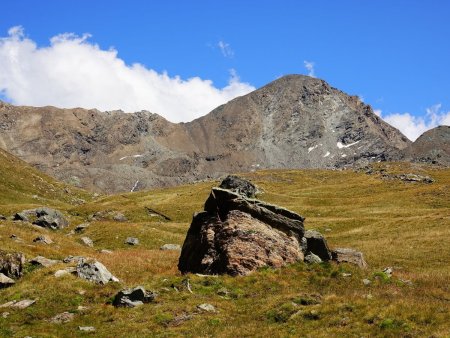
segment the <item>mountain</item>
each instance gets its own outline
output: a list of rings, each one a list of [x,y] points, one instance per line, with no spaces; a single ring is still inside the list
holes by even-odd
[[[440,126],[427,131],[423,134],[414,142],[407,147],[404,152],[405,154],[405,159],[416,162],[424,162],[449,166],[450,164],[450,126]]]
[[[357,164],[399,159],[410,142],[404,135],[374,114],[371,107],[363,103],[355,96],[350,96],[318,79],[300,75],[290,75],[281,78],[249,94],[235,99],[217,108],[207,115],[188,123],[174,124],[155,114],[145,111],[128,114],[118,111],[103,112],[78,108],[74,109],[60,109],[53,107],[17,107],[4,103],[0,103],[0,146],[47,173],[63,181],[90,189],[108,192],[130,191],[157,186],[166,186],[220,176],[232,172],[246,172],[258,169],[281,168],[340,168]]]

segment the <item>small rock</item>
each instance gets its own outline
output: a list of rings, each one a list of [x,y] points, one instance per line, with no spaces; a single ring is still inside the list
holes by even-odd
[[[206,303],[202,304],[201,304],[197,306],[198,309],[204,312],[216,312],[216,310],[214,306],[210,304]]]
[[[220,288],[217,292],[218,295],[223,297],[227,297],[229,295],[229,291],[226,288],[222,287],[224,288]]]
[[[74,272],[75,270],[75,268],[67,268],[63,270],[59,270],[54,273],[54,276],[58,278],[59,278]]]
[[[338,263],[349,263],[354,264],[360,267],[361,268],[367,268],[368,265],[365,261],[362,253],[353,249],[347,248],[337,248],[332,251],[332,258]]]
[[[80,326],[77,328],[81,331],[88,332],[94,332],[96,331],[95,327],[89,326]]]
[[[181,246],[177,244],[165,244],[159,248],[161,249],[159,250],[181,250]]]
[[[42,256],[38,256],[29,261],[34,265],[39,265],[45,267],[49,267],[58,263],[60,263],[60,261],[58,260],[54,260],[46,258]]]
[[[53,240],[49,237],[45,235],[41,235],[32,240],[34,241],[32,242],[47,244],[52,244],[53,242]]]
[[[81,237],[80,239],[83,244],[89,247],[93,247],[94,245],[93,241],[89,237],[83,236],[85,237]]]
[[[362,281],[364,285],[368,286],[369,285],[372,283],[369,279],[363,279]]]
[[[392,277],[393,269],[392,267],[385,267],[387,268],[383,269],[383,273],[388,277],[390,277],[388,278]]]
[[[126,222],[128,220],[125,215],[119,212],[118,212],[113,216],[113,220],[115,221],[122,222]]]
[[[136,238],[132,237],[129,237],[125,240],[125,244],[133,245],[137,245],[139,244],[139,240]]]
[[[342,273],[342,276],[345,277],[350,277],[353,275],[350,273]]]
[[[72,255],[65,257],[63,260],[63,262],[67,264],[70,263],[76,263],[78,264],[83,262],[87,260],[87,258],[83,256],[70,256]]]
[[[151,291],[146,291],[141,285],[132,289],[128,289],[122,290],[116,295],[113,301],[113,305],[117,307],[134,307],[138,306],[154,301],[157,295],[157,294]]]
[[[74,314],[69,312],[64,312],[62,313],[57,315],[50,319],[49,322],[59,324],[63,323],[67,323],[73,320],[74,316]]]
[[[1,317],[5,319],[11,314],[9,312],[3,312],[1,316],[3,316]]]
[[[90,309],[86,306],[81,306],[81,305],[77,307],[77,310],[82,312],[87,310]]]
[[[310,253],[304,257],[304,261],[309,264],[317,264],[322,262],[322,259],[318,256],[313,253]]]
[[[80,262],[77,266],[74,272],[78,277],[97,283],[101,284],[105,284],[109,282],[118,282],[119,280],[109,272],[103,264],[94,260],[90,260],[92,261]]]
[[[2,273],[0,273],[0,288],[5,288],[11,286],[15,284],[15,281]]]
[[[15,302],[9,307],[12,307],[20,309],[24,309],[36,303],[36,300],[32,300],[26,299],[25,300],[17,301],[19,302]]]
[[[101,252],[99,253],[106,254],[112,254],[113,252],[111,250],[103,249],[99,251]]]
[[[79,224],[79,225],[75,227],[74,231],[76,232],[74,233],[80,233],[84,231],[85,231],[85,229],[89,227],[89,223],[82,223],[84,224]]]
[[[23,269],[25,262],[25,257],[22,253],[16,252],[7,252],[0,249],[0,272],[10,278],[20,278],[23,273]]]

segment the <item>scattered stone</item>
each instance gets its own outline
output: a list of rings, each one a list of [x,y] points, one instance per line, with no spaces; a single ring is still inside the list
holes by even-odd
[[[21,253],[17,252],[13,252],[9,253],[0,249],[0,273],[2,273],[6,276],[10,278],[20,278],[23,273],[23,269],[25,262],[25,256]]]
[[[119,280],[109,272],[103,264],[94,260],[90,260],[92,261],[88,261],[80,262],[77,266],[74,272],[78,277],[100,284],[105,284],[109,282],[118,282]]]
[[[113,252],[113,251],[105,249],[100,250],[100,253],[105,254],[112,254]]]
[[[403,279],[399,279],[400,282],[409,286],[413,286],[413,282],[410,280]]]
[[[205,303],[197,306],[197,307],[200,311],[207,312],[212,312],[210,313],[216,312],[216,310],[214,306],[210,304],[206,303]]]
[[[221,288],[217,291],[217,293],[218,295],[223,297],[227,297],[229,294],[229,293],[228,289],[227,289],[223,287]]]
[[[93,247],[94,246],[94,242],[88,237],[84,236],[80,238],[81,242],[85,245],[89,247]]]
[[[137,245],[139,244],[139,240],[136,238],[132,237],[129,237],[125,240],[125,244],[133,245]]]
[[[210,195],[205,204],[205,211],[195,214],[183,245],[178,265],[179,271],[184,272],[215,274],[246,275],[259,268],[266,266],[277,267],[303,260],[303,254],[299,243],[304,234],[303,217],[289,210],[254,199],[249,199],[229,190],[218,188],[213,188]]]
[[[392,267],[385,267],[387,268],[383,269],[383,273],[389,278],[391,278],[392,277],[393,269]]]
[[[194,317],[193,314],[190,314],[184,313],[177,316],[170,322],[170,326],[178,326],[182,324],[184,322],[190,320]]]
[[[323,235],[319,232],[315,230],[307,230],[304,235],[304,238],[306,238],[307,245],[306,246],[307,248],[305,254],[312,253],[317,256],[323,261],[331,260],[332,257],[326,241]]]
[[[1,317],[5,319],[11,314],[9,312],[3,312],[1,316],[3,316]]]
[[[19,302],[15,302],[9,307],[12,307],[20,309],[24,309],[36,303],[36,300],[32,300],[26,299],[25,300],[17,301]]]
[[[80,311],[85,311],[89,309],[87,306],[81,306],[81,305],[77,307],[77,310]]]
[[[77,233],[81,233],[85,231],[87,227],[88,228],[89,227],[89,223],[83,223],[81,224],[80,224],[74,228],[74,232]]]
[[[15,220],[30,222],[36,225],[47,228],[56,229],[60,229],[65,227],[70,224],[61,212],[47,207],[36,208],[38,209],[25,210],[14,215],[13,218]]]
[[[309,264],[317,264],[322,262],[322,259],[318,256],[313,253],[310,253],[304,257],[304,262],[305,262]]]
[[[60,261],[58,260],[54,260],[46,258],[42,256],[38,256],[30,260],[30,263],[34,265],[39,265],[45,267],[49,267],[56,264],[60,263]]]
[[[410,173],[408,174],[404,174],[396,175],[396,178],[406,182],[416,182],[429,184],[435,182],[433,181],[435,180],[428,176],[424,176]]]
[[[65,269],[56,271],[54,274],[55,277],[58,278],[62,277],[66,275],[68,275],[75,272],[75,268],[67,268]]]
[[[73,320],[75,315],[72,313],[68,312],[64,312],[59,314],[58,314],[49,320],[49,322],[57,324],[66,323],[67,323]]]
[[[80,326],[79,325],[78,330],[86,332],[94,332],[96,331],[95,327],[89,326]]]
[[[344,278],[346,277],[350,277],[353,275],[350,273],[342,273],[342,275]]]
[[[116,212],[113,217],[114,222],[115,221],[122,222],[126,222],[128,220],[125,215],[119,212]]]
[[[219,187],[223,189],[227,189],[232,191],[238,194],[248,198],[254,198],[258,191],[255,185],[249,181],[237,176],[233,175],[229,175],[222,181]]]
[[[365,261],[362,253],[353,249],[347,248],[337,248],[332,251],[332,258],[338,263],[349,263],[354,264],[360,267],[361,268],[367,268],[368,265]]]
[[[156,298],[157,294],[151,291],[146,291],[141,285],[132,289],[128,289],[122,290],[116,295],[113,301],[113,305],[116,307],[134,307],[142,305],[145,303],[153,302]]]
[[[364,285],[368,286],[369,285],[372,283],[369,279],[363,279],[362,281]]]
[[[5,216],[0,214],[0,220],[7,220],[7,216],[6,218]]]
[[[33,242],[45,244],[52,244],[53,242],[53,240],[49,237],[45,235],[41,235],[32,240],[34,241]]]
[[[161,249],[159,250],[181,250],[181,246],[177,244],[165,244],[159,248]]]
[[[8,302],[1,305],[0,304],[0,308],[5,308],[10,307],[16,303],[18,302],[16,301],[10,301]]]
[[[0,273],[0,288],[5,288],[11,286],[15,284],[15,281],[2,273]]]
[[[64,263],[68,264],[73,263],[77,263],[77,264],[85,262],[87,259],[86,257],[82,256],[68,256],[63,259],[63,260]]]

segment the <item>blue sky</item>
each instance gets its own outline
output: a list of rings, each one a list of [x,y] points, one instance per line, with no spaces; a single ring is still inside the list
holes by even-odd
[[[96,105],[99,109],[121,108],[127,111],[140,108],[154,111],[173,121],[188,120],[208,112],[211,107],[266,84],[282,75],[294,73],[313,74],[349,94],[359,95],[389,122],[397,126],[411,138],[417,137],[419,133],[439,123],[450,123],[450,19],[450,1],[247,1],[61,1],[16,1],[1,3],[0,38],[0,72],[0,88],[3,99],[19,104],[82,106]],[[136,104],[127,104],[119,95],[128,91]],[[177,104],[187,107],[184,112],[177,113]],[[103,104],[109,93],[113,93],[110,104]],[[199,96],[204,102],[195,101],[191,96]],[[104,87],[106,92],[97,92],[97,87]],[[72,60],[79,52],[81,61]],[[108,84],[126,81],[115,87]],[[140,98],[148,93],[150,99]],[[131,88],[134,84],[143,90]],[[170,94],[179,96],[171,100]]]

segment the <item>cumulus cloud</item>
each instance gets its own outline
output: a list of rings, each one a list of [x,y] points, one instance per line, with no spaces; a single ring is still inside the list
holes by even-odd
[[[8,32],[8,36],[0,39],[0,94],[15,104],[39,106],[50,105],[61,107],[74,107],[97,108],[101,110],[110,110],[121,109],[127,112],[146,110],[157,113],[174,122],[189,121],[207,113],[219,105],[256,89],[247,83],[241,82],[235,70],[231,70],[228,84],[222,88],[215,87],[212,81],[197,77],[182,79],[178,76],[169,76],[166,72],[159,73],[140,64],[127,65],[117,54],[115,49],[103,50],[97,45],[88,41],[90,34],[80,36],[69,33],[58,35],[50,39],[50,46],[39,47],[32,39],[26,38],[22,27],[13,27]]]
[[[315,70],[314,68],[315,64],[314,62],[306,61],[305,59],[304,64],[304,65],[308,73],[307,75],[311,77],[316,77],[315,74]]]
[[[380,110],[374,110],[375,114],[383,118],[387,122],[398,129],[411,140],[414,141],[423,133],[428,130],[436,127],[440,125],[450,125],[450,111],[446,112],[442,111],[442,104],[436,104],[426,109],[426,112],[425,116],[414,116],[409,113],[395,113],[384,116]]]
[[[217,45],[219,48],[223,56],[227,58],[233,58],[234,56],[234,52],[229,44],[221,40],[222,41],[219,41]]]

